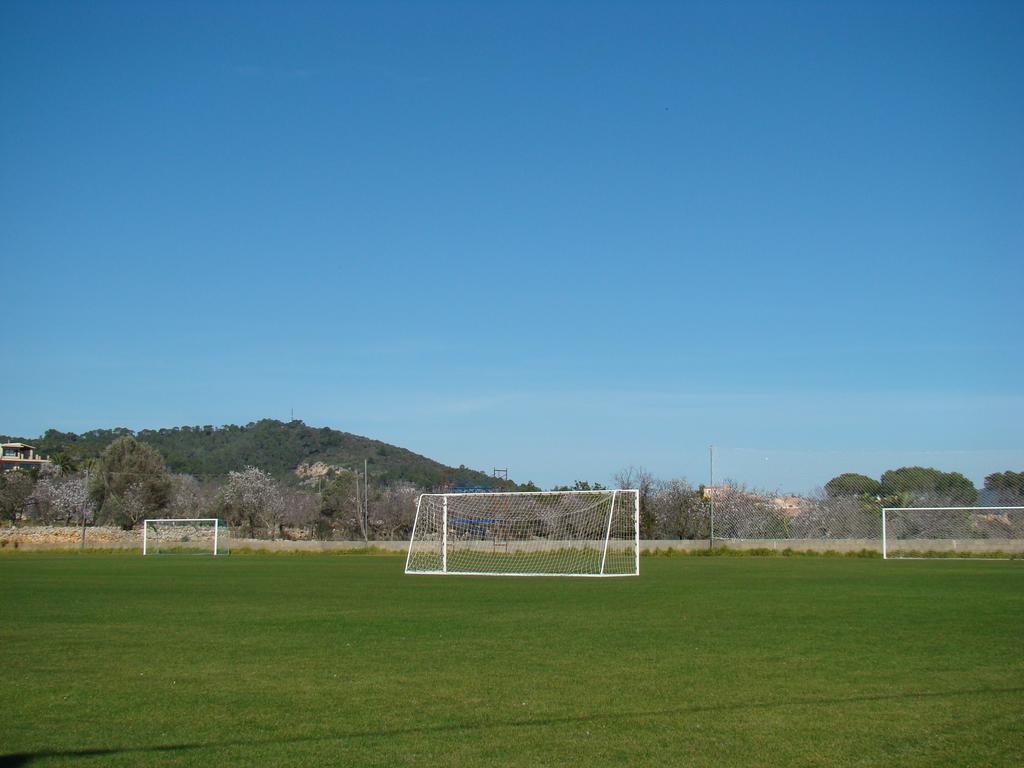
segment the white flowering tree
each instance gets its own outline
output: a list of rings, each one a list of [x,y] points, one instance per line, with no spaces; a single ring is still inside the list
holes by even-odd
[[[654,490],[648,499],[649,518],[653,537],[671,539],[689,539],[708,538],[710,531],[710,518],[708,506],[699,489],[693,487],[684,478],[676,478],[665,481],[654,481]]]
[[[149,516],[152,506],[149,496],[149,490],[142,481],[134,481],[125,487],[119,500],[121,509],[120,513],[122,518],[133,528]]]
[[[251,537],[255,536],[257,530],[266,528],[272,538],[275,538],[283,521],[285,506],[282,492],[274,478],[262,470],[250,466],[239,472],[229,472],[228,479],[221,492],[220,505],[230,523],[236,526],[247,527]]]
[[[92,520],[94,508],[88,497],[85,475],[81,473],[66,473],[48,472],[43,473],[33,492],[32,499],[34,503],[34,515],[38,521],[48,524],[57,524],[70,525],[84,520]]]

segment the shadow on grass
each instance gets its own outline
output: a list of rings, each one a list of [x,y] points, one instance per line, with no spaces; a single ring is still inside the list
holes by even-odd
[[[824,697],[795,699],[784,701],[712,705],[704,706],[696,705],[644,711],[603,713],[577,716],[512,719],[482,722],[330,733],[323,735],[174,744],[66,750],[44,750],[29,752],[0,754],[0,768],[18,768],[38,759],[51,758],[84,758],[131,754],[150,754],[183,752],[207,749],[307,743],[353,739],[453,732],[480,731],[504,728],[522,728],[665,716],[682,714],[771,709],[818,705],[823,706],[862,702],[956,697],[989,694],[1016,694],[1024,692],[1024,687],[969,689],[955,691],[884,694],[829,698]]]

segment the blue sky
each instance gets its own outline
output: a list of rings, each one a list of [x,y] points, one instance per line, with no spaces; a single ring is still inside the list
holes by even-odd
[[[0,6],[0,248],[4,307],[3,370],[19,383],[0,403],[0,432],[37,436],[42,430],[236,423],[289,416],[383,439],[453,464],[510,467],[512,477],[548,485],[580,478],[607,480],[625,464],[644,465],[659,475],[705,480],[707,444],[739,449],[720,471],[753,484],[802,489],[849,468],[875,474],[897,463],[928,463],[972,475],[1024,467],[1022,357],[1024,247],[1024,7],[1019,3],[101,3],[8,2]]]

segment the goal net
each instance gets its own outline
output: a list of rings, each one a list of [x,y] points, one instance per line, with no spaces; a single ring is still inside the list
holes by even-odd
[[[423,494],[419,496],[405,573],[530,576],[622,576],[639,574],[639,495],[637,490],[557,491],[553,492]]]
[[[148,519],[144,521],[142,551],[142,555],[161,554],[196,554],[225,555],[229,553],[229,529],[225,522],[214,518],[208,519]]]
[[[1015,558],[1024,557],[1024,506],[965,507],[884,508],[882,512],[882,536],[883,558]]]

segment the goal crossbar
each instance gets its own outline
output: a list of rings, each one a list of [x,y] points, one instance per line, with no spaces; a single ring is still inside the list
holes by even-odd
[[[422,496],[445,496],[450,497],[465,496],[488,497],[513,496],[563,496],[567,494],[580,495],[608,495],[614,493],[633,493],[633,490],[574,490],[570,491],[544,491],[510,492],[468,491],[422,494]]]

